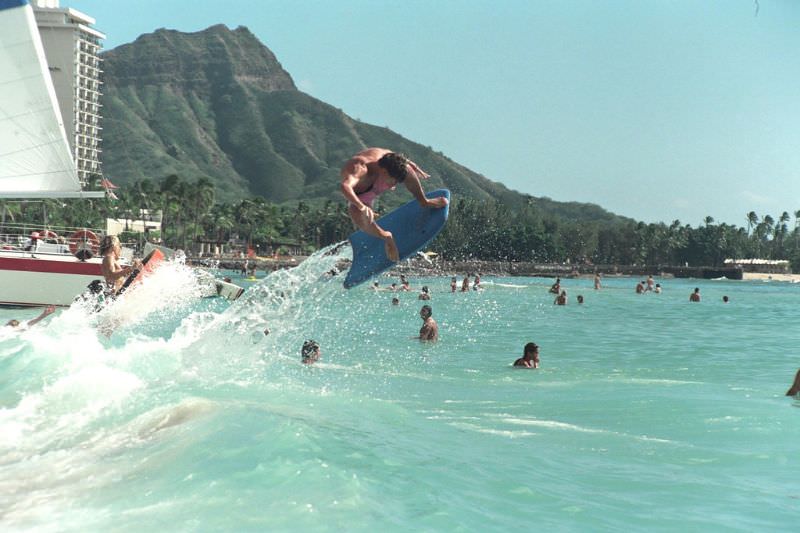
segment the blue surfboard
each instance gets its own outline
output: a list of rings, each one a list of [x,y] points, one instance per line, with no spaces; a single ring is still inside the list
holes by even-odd
[[[415,200],[411,201],[377,220],[378,225],[393,234],[399,252],[400,260],[406,259],[425,247],[444,228],[449,212],[450,191],[445,189],[439,189],[427,193],[426,198],[446,197],[449,204],[443,208],[424,208]],[[353,252],[353,262],[344,282],[344,288],[352,288],[396,265],[386,257],[384,241],[359,230],[349,237]]]

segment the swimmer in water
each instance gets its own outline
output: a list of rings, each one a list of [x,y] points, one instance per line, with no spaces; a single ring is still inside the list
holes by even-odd
[[[524,347],[523,357],[516,360],[513,365],[515,367],[532,368],[534,369],[539,367],[539,347],[533,342],[529,342]]]
[[[453,293],[457,292],[457,278],[452,276],[450,285],[451,289],[451,293]]]
[[[55,311],[55,307],[52,305],[47,305],[40,315],[35,318],[30,320],[26,324],[21,326],[20,321],[15,319],[9,320],[4,326],[15,329],[27,329],[33,326]]]
[[[556,297],[554,301],[554,305],[567,305],[567,294],[566,290],[562,290],[560,294]]]
[[[303,364],[310,365],[316,362],[320,359],[322,354],[321,352],[320,345],[316,341],[312,340],[308,340],[304,342],[301,351],[301,361]]]
[[[341,191],[348,203],[348,213],[354,224],[366,233],[383,240],[387,257],[394,262],[399,261],[399,252],[392,233],[382,228],[376,223],[373,208],[373,203],[377,197],[387,191],[394,189],[398,183],[404,183],[405,187],[416,199],[423,208],[444,208],[448,202],[444,197],[430,199],[426,198],[420,181],[429,177],[419,166],[405,156],[386,149],[373,147],[365,149],[351,157],[341,169]]]
[[[594,277],[594,290],[600,290],[601,288],[601,281],[600,274],[596,273]]]
[[[691,302],[700,302],[701,300],[700,294],[700,290],[699,288],[695,288],[693,293],[690,295],[689,300]]]
[[[420,311],[420,316],[423,321],[423,324],[420,330],[418,337],[412,337],[424,342],[434,342],[438,340],[438,325],[432,317],[432,308],[428,305],[424,305]]]
[[[480,274],[476,274],[473,284],[473,290],[476,291],[482,290],[480,278]]]
[[[795,376],[794,381],[792,385],[786,393],[786,396],[796,396],[800,395],[800,370],[799,368]]]
[[[549,290],[550,293],[556,294],[558,295],[561,289],[560,288],[560,279],[561,278],[557,277],[555,282],[551,287]]]
[[[427,286],[423,286],[420,293],[418,297],[419,300],[430,300],[431,298],[428,287]]]

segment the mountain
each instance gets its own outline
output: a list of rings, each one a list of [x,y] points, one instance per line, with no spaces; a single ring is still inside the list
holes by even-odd
[[[433,176],[425,185],[426,189],[448,187],[456,198],[494,199],[512,207],[529,201],[545,211],[575,219],[610,220],[619,218],[596,205],[555,202],[523,195],[472,171],[440,153],[402,137],[391,130],[354,120],[339,110],[298,90],[273,53],[244,26],[231,30],[222,24],[193,34],[161,29],[104,53],[104,174],[121,185],[144,178],[159,179],[173,173],[190,180],[207,175],[216,186],[220,200],[230,201],[258,194],[273,202],[338,198],[339,170],[345,160],[364,147],[381,146],[406,153]],[[384,196],[389,207],[408,200],[408,193]]]

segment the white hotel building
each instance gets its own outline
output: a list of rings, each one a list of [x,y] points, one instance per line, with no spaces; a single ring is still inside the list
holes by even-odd
[[[102,175],[100,159],[101,149],[101,77],[100,40],[107,38],[104,34],[92,28],[96,20],[72,8],[59,8],[59,0],[33,0],[32,4],[58,101],[64,125],[81,182],[85,183],[91,174]]]

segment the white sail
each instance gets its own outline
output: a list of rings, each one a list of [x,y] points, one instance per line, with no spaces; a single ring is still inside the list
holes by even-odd
[[[33,11],[27,0],[0,0],[0,198],[54,198],[98,196],[98,193],[82,192],[76,168],[69,146]]]

